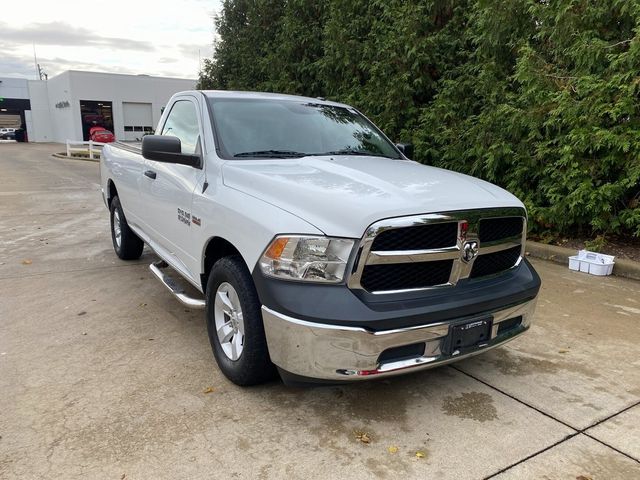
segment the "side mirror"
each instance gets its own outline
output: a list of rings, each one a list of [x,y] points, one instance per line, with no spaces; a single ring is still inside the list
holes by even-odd
[[[150,135],[145,135],[142,139],[142,155],[145,159],[168,163],[180,164],[200,168],[201,164],[201,159],[199,155],[183,154],[181,151],[181,143],[180,139],[174,136]]]
[[[405,157],[409,159],[413,159],[414,149],[414,145],[410,143],[397,143],[395,146],[403,153]]]

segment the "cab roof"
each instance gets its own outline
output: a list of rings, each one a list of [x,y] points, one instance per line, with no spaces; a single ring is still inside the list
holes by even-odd
[[[278,93],[260,92],[238,91],[214,90],[198,90],[208,98],[258,99],[267,100],[305,102],[343,107],[349,107],[349,105],[337,102],[329,101],[325,99],[316,97],[309,97],[285,94]]]

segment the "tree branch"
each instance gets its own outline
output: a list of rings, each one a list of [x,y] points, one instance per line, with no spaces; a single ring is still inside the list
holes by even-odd
[[[627,39],[629,40],[624,40],[611,45],[606,46],[603,48],[612,48],[617,46],[620,45],[631,43],[634,40],[632,39]]]

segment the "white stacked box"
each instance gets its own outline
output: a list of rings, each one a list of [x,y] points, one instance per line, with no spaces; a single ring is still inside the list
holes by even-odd
[[[572,270],[588,273],[594,275],[602,276],[611,274],[613,269],[615,257],[585,250],[580,250],[576,256],[569,257],[569,268]]]

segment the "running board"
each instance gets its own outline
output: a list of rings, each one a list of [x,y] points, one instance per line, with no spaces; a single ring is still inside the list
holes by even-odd
[[[168,268],[168,264],[163,261],[159,261],[149,265],[149,267],[152,272],[163,285],[184,305],[193,309],[205,309],[205,300],[203,299],[193,298],[187,295],[184,290],[177,281],[162,271],[163,269]]]

